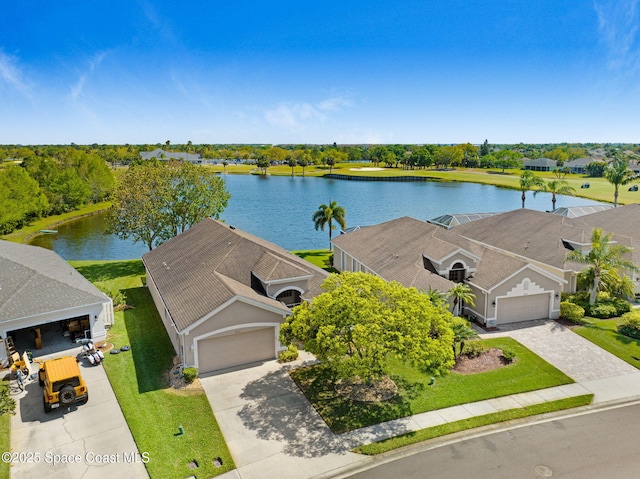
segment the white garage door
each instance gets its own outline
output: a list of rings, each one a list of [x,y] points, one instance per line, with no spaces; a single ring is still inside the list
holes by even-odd
[[[237,366],[259,361],[275,358],[275,328],[270,327],[224,335],[198,341],[198,368],[200,373],[204,373]]]
[[[511,298],[498,298],[496,305],[497,323],[499,324],[538,319],[545,319],[549,317],[550,293],[544,293],[542,294],[530,295]]]

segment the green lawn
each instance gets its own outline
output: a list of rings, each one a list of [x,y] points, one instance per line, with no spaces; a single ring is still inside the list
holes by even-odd
[[[496,338],[483,341],[488,347],[507,348],[516,353],[517,360],[511,365],[491,371],[470,375],[452,373],[436,378],[434,385],[429,385],[430,375],[408,366],[395,359],[389,359],[392,378],[398,387],[398,394],[391,400],[379,403],[359,403],[346,399],[336,393],[328,371],[321,365],[298,369],[291,373],[293,378],[332,430],[339,433],[414,414],[487,399],[571,383],[573,380],[512,339],[508,338]]]
[[[470,418],[416,431],[398,436],[386,440],[355,448],[354,452],[370,455],[380,454],[395,449],[412,444],[462,431],[498,423],[551,412],[589,405],[592,401],[593,393],[534,405]]]
[[[2,414],[0,417],[0,452],[10,451],[10,414]],[[2,461],[0,461],[0,479],[10,479],[10,463]]]
[[[204,392],[200,391],[188,393],[175,391],[167,386],[167,374],[175,354],[164,327],[158,315],[148,290],[141,285],[144,272],[141,260],[130,261],[72,262],[75,267],[91,281],[109,286],[118,285],[124,289],[128,304],[133,307],[116,313],[115,324],[110,331],[110,340],[115,346],[130,345],[132,351],[106,356],[104,366],[121,408],[140,452],[149,452],[150,462],[146,464],[151,479],[187,477],[195,473],[197,477],[211,477],[233,469],[234,464]],[[219,455],[223,461],[223,467],[215,468],[211,460]],[[188,463],[194,459],[199,463],[200,467],[195,470],[188,469]],[[179,426],[183,426],[185,435],[177,436]]]
[[[330,259],[333,253],[332,251],[328,250],[301,250],[297,251],[292,251],[292,253],[305,260],[331,273],[338,272],[336,269],[331,266]]]
[[[611,353],[635,367],[640,369],[640,341],[618,333],[616,329],[621,320],[617,318],[602,320],[591,318],[584,318],[588,322],[583,326],[572,328],[572,330],[600,347]]]

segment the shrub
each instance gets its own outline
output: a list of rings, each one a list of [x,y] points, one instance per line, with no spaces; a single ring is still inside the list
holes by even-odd
[[[590,316],[600,319],[606,319],[611,318],[617,316],[617,312],[616,307],[610,304],[601,303],[597,303],[589,309]]]
[[[298,349],[294,344],[290,344],[287,349],[279,353],[278,358],[280,363],[285,363],[295,361],[298,357],[299,351],[298,353]]]
[[[630,312],[632,308],[631,304],[627,301],[621,298],[612,298],[604,303],[609,304],[615,307],[617,316],[621,316],[626,313]]]
[[[624,314],[621,318],[622,322],[617,327],[618,332],[626,336],[631,337],[636,339],[640,339],[640,311],[636,310]]]
[[[488,350],[487,348],[481,340],[473,340],[467,342],[465,348],[463,355],[464,355],[470,358],[474,358],[479,356]]]
[[[198,376],[198,372],[196,368],[190,367],[189,368],[185,368],[183,371],[183,376],[185,380],[186,383],[192,383]]]
[[[578,305],[571,302],[566,301],[562,301],[560,305],[560,317],[577,324],[582,324],[585,313],[585,309]]]
[[[6,381],[0,381],[0,415],[5,414],[14,414],[15,410],[16,404],[15,400],[11,397],[8,382]]]
[[[122,309],[126,306],[126,298],[124,294],[121,290],[116,287],[108,287],[102,284],[97,284],[98,288],[102,292],[111,298],[113,303],[114,310],[118,311]]]
[[[506,348],[503,348],[505,349],[502,349],[502,355],[504,359],[507,363],[512,363],[515,359],[516,356],[514,351],[510,349]]]

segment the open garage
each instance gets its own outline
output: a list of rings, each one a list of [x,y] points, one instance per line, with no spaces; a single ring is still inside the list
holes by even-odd
[[[106,328],[113,324],[113,308],[111,299],[96,288],[57,254],[43,248],[0,241],[0,337],[4,343],[0,348],[0,362],[7,364],[14,348],[21,354],[25,350],[30,350],[36,355],[48,354],[73,343],[77,337],[91,337],[98,343],[106,338]]]

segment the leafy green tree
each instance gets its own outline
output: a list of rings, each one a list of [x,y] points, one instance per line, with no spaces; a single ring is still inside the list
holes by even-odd
[[[530,190],[534,188],[540,188],[544,186],[544,180],[536,175],[530,170],[526,170],[520,177],[519,181],[519,185],[521,192],[522,208],[526,207],[525,206],[526,194],[525,196],[526,191]]]
[[[490,147],[486,138],[485,140],[481,146],[480,149],[480,157],[483,157],[489,154],[490,154]]]
[[[454,317],[452,321],[452,328],[454,335],[454,345],[453,343],[454,358],[462,354],[464,350],[465,342],[471,339],[474,339],[478,337],[477,333],[466,319],[458,317]]]
[[[502,150],[494,154],[495,159],[494,162],[494,166],[501,168],[503,174],[506,168],[517,168],[521,166],[521,162],[522,154],[518,152],[511,150]]]
[[[317,296],[309,303],[304,303],[294,309],[292,315],[281,325],[281,341],[286,344],[296,341],[302,341],[306,350],[314,354],[332,370],[336,379],[349,379],[357,377],[370,384],[388,373],[386,359],[389,354],[394,354],[402,360],[433,374],[441,374],[453,365],[453,333],[451,329],[451,314],[443,307],[435,306],[426,295],[414,288],[407,288],[396,282],[387,283],[382,279],[370,274],[345,272],[330,275],[323,284],[324,293]]]
[[[27,224],[32,220],[40,217],[47,213],[49,209],[48,200],[36,181],[27,172],[24,168],[17,166],[10,166],[0,171],[0,216],[0,234],[6,234]]]
[[[475,307],[475,295],[471,292],[471,288],[467,285],[463,283],[458,283],[448,290],[447,294],[447,298],[453,298],[453,311],[452,311],[455,316],[459,316],[461,312],[459,306],[464,303],[468,304],[472,307]]]
[[[112,207],[108,216],[108,231],[123,239],[131,238],[135,242],[143,242],[150,250],[154,247],[208,217],[218,218],[228,203],[229,195],[225,187],[223,179],[217,176],[210,170],[188,163],[173,162],[168,164],[164,163],[148,163],[132,166],[119,177],[117,187],[114,192]]]
[[[326,156],[326,162],[327,164],[330,168],[330,175],[332,172],[332,170],[336,163],[336,159],[332,156],[328,156],[327,158]]]
[[[539,190],[534,191],[534,196],[540,192],[548,192],[552,194],[552,212],[556,207],[556,194],[564,195],[568,195],[573,196],[575,193],[575,189],[569,185],[567,181],[559,179],[555,179],[547,182],[543,182]]]
[[[333,223],[335,220],[343,229],[346,228],[346,212],[343,207],[338,205],[336,201],[331,201],[329,205],[321,204],[312,217],[314,224],[316,230],[320,229],[324,232],[324,228],[328,223],[329,235],[329,245],[331,250],[332,231],[337,227]]]
[[[590,265],[586,273],[591,278],[590,295],[589,303],[592,307],[596,301],[598,291],[607,288],[606,284],[612,280],[614,271],[619,269],[623,269],[635,271],[638,269],[632,262],[623,257],[632,250],[628,247],[620,244],[616,244],[612,242],[612,234],[604,234],[600,228],[595,228],[592,232],[591,245],[589,252],[585,254],[578,250],[571,251],[567,256],[566,260]]]
[[[628,184],[636,178],[635,174],[628,168],[628,160],[622,158],[617,156],[609,165],[606,169],[604,175],[608,182],[614,186],[614,207],[617,207],[618,203],[619,187]]]
[[[433,157],[434,161],[437,166],[443,167],[447,167],[450,165],[460,164],[462,160],[464,155],[463,151],[455,146],[451,146],[445,145],[437,149]]]
[[[595,161],[590,163],[585,166],[585,170],[588,176],[593,177],[603,177],[607,167],[607,163],[602,161]]]

